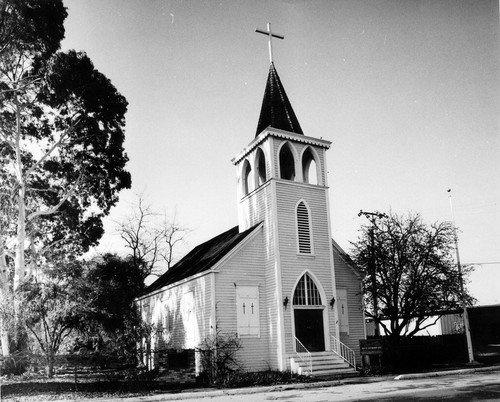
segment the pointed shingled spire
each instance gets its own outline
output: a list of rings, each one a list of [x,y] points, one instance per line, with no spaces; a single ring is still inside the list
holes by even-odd
[[[302,130],[288,98],[275,68],[274,63],[271,63],[259,119],[256,135],[257,136],[265,129],[270,126],[274,128],[283,130],[299,134],[303,134]]]

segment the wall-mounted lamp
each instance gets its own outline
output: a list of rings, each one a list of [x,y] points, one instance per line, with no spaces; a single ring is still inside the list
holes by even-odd
[[[287,308],[287,304],[288,306],[289,300],[287,296],[286,296],[283,301],[283,304],[286,311]]]
[[[332,298],[329,304],[330,304],[332,310],[334,308],[335,300],[336,302],[335,297],[332,297]]]

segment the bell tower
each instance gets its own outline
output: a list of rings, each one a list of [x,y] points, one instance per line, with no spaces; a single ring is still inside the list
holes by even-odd
[[[336,298],[330,222],[326,158],[331,142],[304,135],[274,65],[271,60],[256,136],[232,161],[236,167],[239,230],[243,231],[263,221],[264,251],[266,266],[265,298],[270,308],[269,332],[276,338],[272,340],[270,350],[276,352],[277,361],[281,362],[278,369],[286,369],[288,357],[300,348],[315,351],[330,350],[330,334],[339,336],[333,304]]]

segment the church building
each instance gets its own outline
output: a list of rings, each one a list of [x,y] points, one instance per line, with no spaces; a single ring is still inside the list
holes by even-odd
[[[326,375],[354,369],[360,363],[359,340],[366,338],[360,273],[354,263],[332,238],[326,158],[331,142],[321,138],[306,136],[303,132],[271,58],[271,63],[255,137],[232,161],[236,168],[238,209],[238,225],[196,247],[145,290],[136,300],[144,321],[162,325],[164,331],[153,340],[154,344],[173,349],[195,349],[207,338],[218,333],[233,334],[240,339],[241,348],[236,355],[246,371],[289,370],[303,374]],[[199,359],[196,359],[196,370],[200,373]]]

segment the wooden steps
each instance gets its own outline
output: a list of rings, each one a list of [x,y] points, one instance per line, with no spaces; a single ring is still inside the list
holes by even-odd
[[[334,353],[329,351],[323,352],[311,352],[311,365],[309,364],[309,360],[307,354],[301,354],[302,359],[296,355],[290,355],[291,371],[304,375],[308,375],[316,377],[345,376],[356,375],[357,371],[342,359]]]

